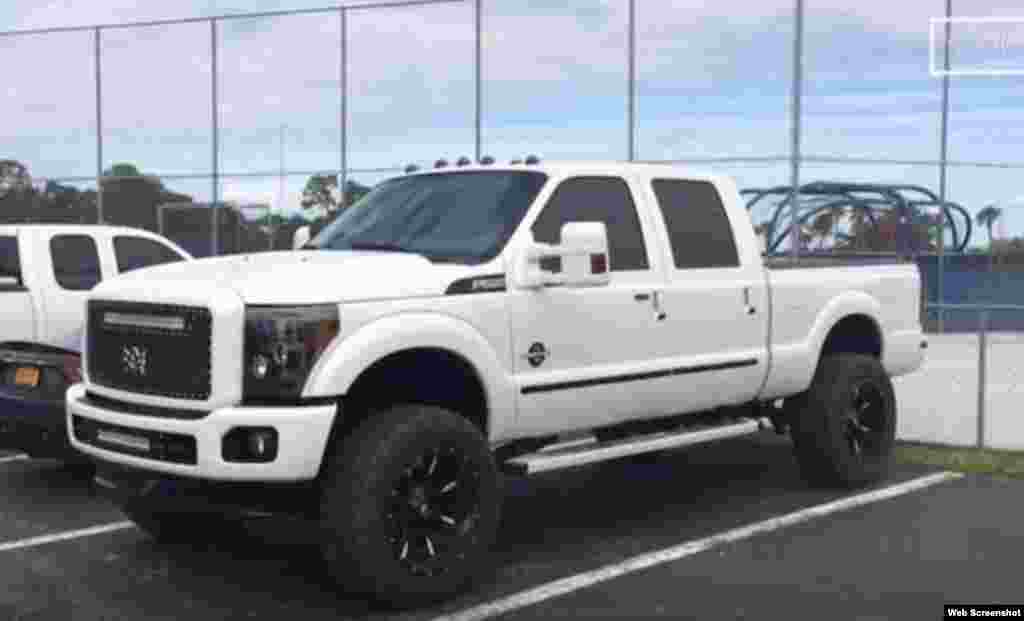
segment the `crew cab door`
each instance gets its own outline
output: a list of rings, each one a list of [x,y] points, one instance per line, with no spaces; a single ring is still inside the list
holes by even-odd
[[[664,403],[653,397],[667,378],[649,374],[657,359],[671,352],[655,306],[655,297],[665,282],[653,259],[656,248],[650,248],[651,221],[638,211],[630,181],[614,176],[575,176],[561,181],[532,224],[525,222],[537,242],[558,243],[562,225],[568,222],[604,222],[608,233],[610,280],[608,285],[588,287],[553,286],[509,292],[510,329],[513,343],[513,366],[518,392],[517,432],[528,434],[552,433],[603,426],[629,418],[654,416],[664,413]],[[541,266],[553,272],[555,266]]]
[[[646,195],[664,226],[656,227],[669,251],[666,285],[663,295],[664,321],[675,350],[673,354],[678,371],[673,388],[679,413],[747,402],[759,393],[767,372],[769,315],[766,280],[755,239],[746,214],[738,203],[727,208],[715,184],[709,180],[654,178],[644,183]]]
[[[28,282],[23,267],[23,258],[25,254],[16,232],[0,234],[0,343],[11,341],[25,341],[32,342],[36,337],[36,314],[32,296],[33,292],[30,288],[34,283]]]

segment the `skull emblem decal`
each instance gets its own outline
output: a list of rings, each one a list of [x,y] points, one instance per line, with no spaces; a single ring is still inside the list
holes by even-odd
[[[122,346],[121,356],[121,360],[123,368],[128,374],[138,377],[143,377],[147,375],[148,371],[149,353],[146,348],[136,345],[127,346]]]

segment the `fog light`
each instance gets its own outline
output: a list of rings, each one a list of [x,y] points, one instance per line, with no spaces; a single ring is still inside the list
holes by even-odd
[[[224,460],[228,462],[255,463],[268,463],[276,459],[278,451],[278,435],[275,429],[267,427],[241,427],[232,429],[223,437],[222,448],[222,455]]]

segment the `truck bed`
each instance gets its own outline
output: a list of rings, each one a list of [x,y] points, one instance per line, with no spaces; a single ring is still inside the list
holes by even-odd
[[[803,390],[813,374],[818,344],[808,340],[812,334],[822,334],[816,325],[830,315],[829,307],[840,305],[845,309],[856,311],[876,321],[883,340],[883,364],[892,375],[900,375],[912,367],[920,345],[920,305],[922,290],[919,269],[915,263],[899,261],[892,257],[879,257],[868,263],[864,257],[808,257],[804,259],[770,259],[765,261],[771,301],[770,337],[772,357],[769,375],[763,392],[766,397],[782,396]]]
[[[770,270],[780,270],[810,268],[837,267],[871,265],[891,265],[907,263],[912,263],[911,260],[891,255],[869,255],[848,254],[844,255],[831,255],[827,256],[819,255],[793,257],[789,256],[777,255],[764,258],[764,266]]]

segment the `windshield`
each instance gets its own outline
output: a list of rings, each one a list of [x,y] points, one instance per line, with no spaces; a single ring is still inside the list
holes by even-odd
[[[382,183],[345,211],[303,248],[333,250],[385,250],[420,254],[433,261],[450,261],[464,263],[481,263],[496,257],[513,233],[547,179],[545,174],[533,171],[468,171],[448,173],[436,173],[395,178]]]

